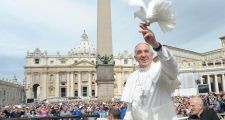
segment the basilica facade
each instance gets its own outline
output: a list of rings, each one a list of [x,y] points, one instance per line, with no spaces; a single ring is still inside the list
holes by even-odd
[[[88,35],[84,32],[81,36],[80,43],[70,50],[67,55],[61,55],[59,52],[55,55],[48,55],[48,53],[37,48],[32,52],[27,52],[26,58],[25,71],[25,88],[26,98],[33,98],[42,100],[42,99],[54,97],[75,97],[84,98],[97,97],[96,70],[96,49],[94,45],[88,39]],[[175,57],[178,63],[180,72],[178,79],[182,82],[180,88],[175,91],[174,95],[196,95],[199,93],[198,86],[202,85],[206,85],[209,90],[207,91],[217,93],[225,91],[225,81],[224,77],[225,73],[225,37],[220,37],[221,42],[223,46],[221,48],[203,53],[200,53],[192,51],[165,45],[171,52]],[[135,64],[136,64],[132,54],[126,51],[114,56],[115,65],[114,68],[114,96],[119,98],[121,96],[124,84],[128,77],[136,68]]]
[[[58,53],[55,55],[48,55],[46,51],[44,52],[37,48],[32,52],[27,52],[26,58],[25,71],[25,86],[26,98],[33,98],[42,100],[42,99],[54,97],[73,97],[84,98],[97,97],[96,71],[96,48],[88,39],[88,35],[84,32],[81,37],[80,43],[70,50],[67,55],[62,55]],[[121,95],[124,84],[127,78],[134,70],[134,63],[132,55],[126,51],[123,52],[114,57],[115,64],[114,69],[114,79],[115,77],[114,86],[114,96],[118,97]]]

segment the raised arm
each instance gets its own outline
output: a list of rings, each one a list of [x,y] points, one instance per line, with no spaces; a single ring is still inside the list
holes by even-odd
[[[162,46],[160,50],[156,52],[158,53],[157,54],[160,58],[160,60],[162,64],[162,71],[166,74],[170,81],[171,80],[176,80],[178,75],[178,67],[177,63],[174,58],[166,47]]]
[[[140,29],[141,27],[140,34],[141,32],[146,42],[151,45],[153,49],[157,52],[157,54],[160,58],[160,60],[162,64],[162,68],[163,72],[167,75],[170,80],[175,80],[177,78],[178,72],[178,66],[175,60],[174,61],[174,57],[171,54],[166,47],[162,46],[155,38],[155,37],[154,33],[150,30],[148,28],[146,24],[140,24]]]

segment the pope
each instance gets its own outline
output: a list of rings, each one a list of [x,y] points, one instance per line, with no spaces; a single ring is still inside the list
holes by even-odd
[[[166,47],[162,45],[157,41],[153,32],[149,30],[147,24],[140,24],[140,32],[143,36],[145,42],[137,44],[134,49],[134,57],[140,67],[129,76],[123,91],[121,101],[127,102],[128,106],[124,119],[125,120],[177,120],[177,119],[171,96],[175,89],[179,87],[180,83],[177,78],[178,74],[178,66],[172,55]],[[158,60],[153,60],[154,55],[153,50],[154,50],[159,58]]]

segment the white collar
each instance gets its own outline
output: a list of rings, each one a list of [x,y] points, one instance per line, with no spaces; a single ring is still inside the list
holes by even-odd
[[[150,69],[151,65],[150,63],[150,65],[144,68],[141,68],[139,65],[139,71],[142,72],[146,72]]]

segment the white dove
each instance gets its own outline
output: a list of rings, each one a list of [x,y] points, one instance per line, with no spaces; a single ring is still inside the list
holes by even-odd
[[[134,13],[134,16],[139,18],[144,22],[147,24],[153,23],[154,22],[158,22],[158,23],[160,27],[163,32],[167,32],[173,29],[174,29],[176,23],[176,19],[175,12],[172,8],[171,1],[165,0],[151,0],[148,5],[147,8],[143,0],[128,0],[128,3],[133,6],[137,6],[140,7],[139,10]]]

